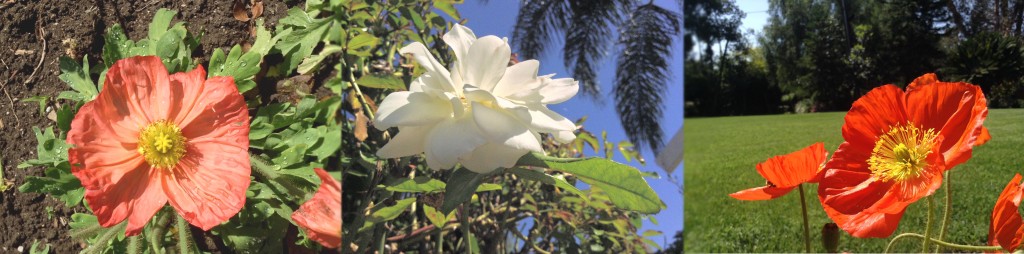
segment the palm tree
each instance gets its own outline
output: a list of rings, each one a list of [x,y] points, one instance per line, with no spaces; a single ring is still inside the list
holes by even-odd
[[[667,86],[668,72],[668,60],[671,56],[672,38],[680,32],[680,15],[649,2],[641,5],[632,0],[522,0],[512,38],[512,45],[518,48],[519,55],[527,59],[538,58],[545,50],[553,36],[564,36],[563,60],[571,71],[571,75],[580,82],[582,92],[591,98],[599,100],[600,90],[595,71],[596,63],[602,60],[614,37],[613,31],[618,31],[618,40],[614,41],[618,58],[614,88],[615,106],[622,125],[629,139],[640,148],[647,144],[656,154],[663,144],[660,123],[663,107],[662,98]],[[681,9],[682,1],[677,0]]]

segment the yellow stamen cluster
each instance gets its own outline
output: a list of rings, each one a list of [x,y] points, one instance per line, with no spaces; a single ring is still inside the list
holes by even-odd
[[[871,156],[868,161],[869,167],[875,177],[885,182],[892,181],[901,182],[918,177],[928,165],[927,158],[935,144],[937,133],[932,129],[922,130],[911,123],[905,125],[893,127],[879,138],[875,145]]]
[[[185,154],[186,139],[182,134],[181,129],[171,122],[165,120],[161,120],[150,124],[141,130],[139,135],[138,152],[143,155],[148,164],[155,168],[169,169],[174,167]]]

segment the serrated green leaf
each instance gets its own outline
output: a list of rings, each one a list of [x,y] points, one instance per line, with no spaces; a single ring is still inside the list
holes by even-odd
[[[275,46],[286,57],[282,64],[286,67],[286,72],[290,72],[295,69],[302,60],[311,55],[314,48],[325,37],[332,20],[327,18],[321,19],[314,19],[315,15],[307,13],[296,7],[289,10],[287,17],[281,19],[279,22],[286,29],[279,28],[281,38]]]
[[[364,75],[357,80],[356,83],[361,86],[366,87],[383,89],[402,90],[406,89],[404,82],[399,78],[392,75]]]
[[[103,69],[108,69],[118,60],[129,57],[130,50],[134,47],[135,43],[127,38],[123,30],[119,24],[113,24],[107,31],[107,33],[104,37],[104,45],[102,57],[105,68]]]
[[[148,38],[153,39],[162,38],[167,31],[173,18],[178,12],[164,8],[160,8],[156,13],[148,28]]]
[[[593,186],[604,190],[610,200],[619,208],[649,214],[657,213],[666,207],[657,194],[648,184],[637,169],[607,159],[593,158],[578,160],[570,160],[548,157],[534,153],[529,153],[518,161],[517,165],[539,167],[573,174],[581,180]]]
[[[454,210],[457,206],[470,200],[476,189],[482,182],[484,178],[484,174],[478,174],[467,169],[460,167],[452,173],[446,184],[444,201],[441,208],[441,212],[446,214]]]
[[[257,34],[254,42],[251,47],[249,52],[255,52],[262,56],[266,56],[280,38],[281,37],[275,37],[271,35],[270,31],[265,28],[263,18],[261,18],[256,21],[257,26],[256,33]]]
[[[445,183],[439,180],[424,176],[420,176],[412,179],[404,178],[393,183],[384,188],[389,191],[413,193],[428,193],[439,192],[445,189],[446,185]]]
[[[65,162],[60,166],[46,168],[44,177],[27,176],[24,183],[19,188],[19,192],[47,193],[65,202],[66,206],[71,207],[75,206],[83,199],[85,190],[76,176],[71,174],[69,165]]]
[[[27,98],[20,100],[25,103],[30,102],[36,102],[38,106],[40,115],[44,116],[46,115],[45,110],[46,105],[50,97],[46,96],[34,96]]]
[[[73,106],[69,105],[65,105],[57,109],[56,114],[56,119],[57,127],[62,131],[67,133],[70,129],[70,125],[75,115],[75,110]]]
[[[89,73],[89,66],[88,57],[83,57],[83,61],[82,65],[78,65],[74,60],[62,56],[59,61],[59,66],[61,70],[62,74],[59,75],[59,79],[69,85],[76,93],[68,92],[67,98],[63,92],[58,98],[72,99],[81,102],[87,102],[92,100],[98,95],[98,91],[96,85],[91,79]]]

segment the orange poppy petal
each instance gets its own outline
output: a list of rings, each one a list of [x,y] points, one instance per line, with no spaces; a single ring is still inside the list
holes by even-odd
[[[116,107],[111,104],[101,102],[109,97],[101,94],[97,99],[82,106],[72,121],[66,142],[72,146],[71,150],[78,154],[74,159],[69,158],[69,162],[73,165],[79,165],[79,168],[89,168],[123,163],[128,160],[136,159],[142,157],[137,151],[137,137],[138,129],[134,128],[135,123],[127,115],[118,115]],[[121,122],[114,119],[121,119]]]
[[[168,119],[168,112],[172,110],[169,99],[171,95],[168,84],[169,80],[166,68],[157,56],[137,56],[120,60],[114,63],[108,71],[103,87],[103,93],[110,93],[110,98],[121,101],[115,103],[127,106],[118,110],[125,110],[135,118],[146,124],[160,120]]]
[[[765,179],[779,187],[793,187],[811,180],[822,166],[827,156],[827,153],[822,142],[818,142],[798,151],[785,155],[773,157],[764,162],[757,164],[756,168]]]
[[[299,209],[294,212],[291,217],[298,226],[302,228],[310,238],[329,248],[338,248],[341,243],[341,183],[330,176],[327,172],[317,167],[315,171],[322,181],[321,185],[318,190],[311,199],[301,205]]]
[[[907,119],[905,109],[904,92],[891,84],[875,88],[854,102],[851,108],[845,117],[845,122],[842,128],[843,137],[855,150],[871,152],[878,137],[895,125],[905,123]]]
[[[767,200],[776,198],[784,195],[796,188],[797,187],[781,187],[763,186],[739,191],[728,195],[739,200],[753,201],[756,200]]]
[[[1024,185],[1020,184],[1022,178],[1020,174],[1015,174],[1014,178],[1010,181],[999,196],[993,209],[988,242],[989,245],[998,245],[1011,252],[1018,248],[1024,235],[1024,225],[1020,214],[1018,210],[1024,191]]]
[[[173,170],[173,173],[164,175],[162,183],[163,189],[166,193],[170,203],[186,221],[195,226],[207,230],[218,225],[238,213],[245,204],[246,190],[250,183],[251,168],[246,148],[214,142],[190,143],[185,156]]]
[[[825,191],[829,194],[823,199],[823,205],[828,205],[840,212],[846,214],[852,214],[860,212],[873,206],[886,195],[893,184],[876,180],[872,177],[870,180],[864,181],[852,186],[843,186],[840,188],[834,188],[837,186],[829,186],[832,190]],[[827,177],[823,180],[823,184],[827,183],[831,179]],[[836,191],[837,189],[844,191]]]
[[[204,82],[201,89],[194,90],[201,91],[190,111],[183,117],[178,117],[178,126],[182,128],[183,135],[191,141],[219,140],[243,147],[248,147],[249,116],[243,96],[238,91],[231,77],[214,77]],[[194,84],[190,85],[199,86]]]
[[[884,238],[890,236],[896,229],[900,220],[904,214],[905,210],[894,213],[872,213],[864,212],[850,215],[841,213],[822,202],[823,207],[827,215],[841,228],[852,236],[860,238]]]
[[[935,79],[934,74],[926,74],[912,84],[931,82],[926,85],[915,85],[906,92],[907,111],[912,122],[925,128],[938,130],[940,135],[945,137],[945,141],[940,143],[941,150],[945,158],[947,168],[951,168],[970,159],[972,148],[977,142],[982,132],[982,124],[987,115],[987,102],[981,90],[978,86],[965,83],[956,83],[940,82]],[[923,79],[928,81],[918,81]]]
[[[126,236],[137,235],[153,215],[167,203],[167,199],[157,180],[161,174],[148,166],[140,156],[108,165],[86,164],[82,166],[72,166],[72,173],[80,179],[85,190],[85,199],[96,216],[101,226],[110,227],[129,219],[126,231]],[[82,154],[72,148],[69,152],[69,159],[73,161],[81,161]]]
[[[979,146],[984,144],[988,142],[992,138],[987,128],[983,126],[981,129],[977,139],[974,145],[975,146]]]
[[[184,125],[192,120],[197,115],[201,113],[203,98],[208,88],[205,84],[207,74],[202,66],[203,65],[199,65],[192,71],[180,73],[175,73],[169,76],[170,90],[172,95],[171,104],[172,108],[177,109],[170,114],[168,119],[180,125]],[[233,79],[230,84],[234,86]]]

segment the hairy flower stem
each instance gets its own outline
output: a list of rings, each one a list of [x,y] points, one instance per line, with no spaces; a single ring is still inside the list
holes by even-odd
[[[118,234],[124,234],[125,230],[127,226],[127,220],[113,227],[108,229],[97,239],[96,244],[90,246],[82,251],[81,253],[102,253],[105,247],[109,245],[105,243],[107,243],[114,239]]]
[[[932,227],[932,223],[934,215],[934,196],[927,196],[927,218],[924,236],[922,237],[923,239],[921,252],[927,252],[928,250],[930,238]]]
[[[930,239],[930,241],[943,247],[970,252],[994,251],[998,251],[1002,250],[1002,246],[982,246],[964,245],[948,243],[940,240],[934,239]],[[884,253],[891,253],[891,249],[895,242],[902,238],[909,237],[915,237],[929,239],[924,236],[920,234],[912,233],[904,233],[899,235],[898,235],[891,240],[885,249]]]
[[[946,171],[946,175],[944,178],[945,204],[943,217],[939,235],[937,239],[940,240],[944,240],[944,237],[947,231],[948,223],[951,217],[952,210],[951,183],[950,175],[951,175],[950,171]],[[941,249],[941,245],[936,245],[935,248],[934,253],[938,253]]]
[[[146,233],[146,237],[148,238],[151,249],[156,250],[161,250],[163,247],[163,241],[166,228],[170,221],[169,216],[170,212],[166,209],[162,209],[157,212],[156,218],[156,222],[154,226],[152,235]]]
[[[277,184],[284,188],[287,193],[301,199],[306,193],[297,187],[291,184],[291,182],[283,180],[279,180],[280,174],[265,160],[254,155],[250,155],[250,159],[252,167],[256,172],[268,180],[268,182]],[[270,187],[274,187],[272,183]]]
[[[804,237],[805,249],[807,253],[812,253],[811,248],[809,232],[809,226],[808,219],[807,210],[804,191],[803,184],[797,186],[799,186],[801,206],[802,210],[803,223]]]
[[[138,235],[130,237],[129,238],[129,243],[127,249],[128,253],[132,254],[136,254],[143,253],[142,248],[143,243],[142,242],[142,235]]]
[[[191,233],[190,226],[186,220],[179,214],[176,220],[176,226],[178,233],[178,242],[177,244],[179,252],[183,254],[188,253],[192,253],[193,248],[191,248],[193,245],[193,241]]]

